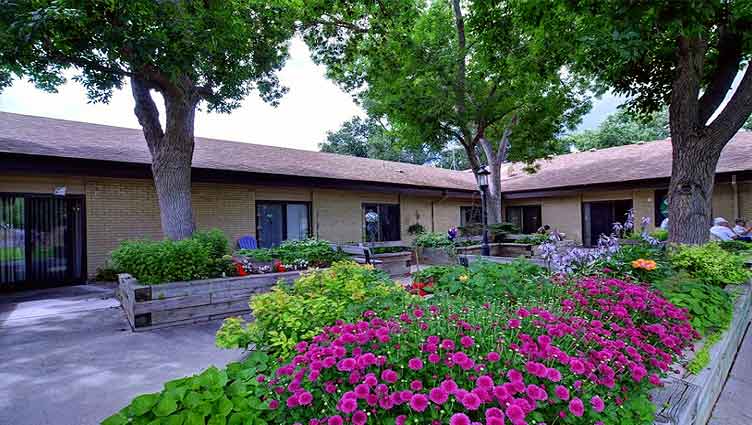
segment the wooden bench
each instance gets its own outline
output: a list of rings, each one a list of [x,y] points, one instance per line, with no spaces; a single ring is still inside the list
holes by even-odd
[[[361,244],[356,245],[332,245],[333,249],[340,250],[346,254],[350,255],[354,261],[360,264],[368,264],[373,265],[382,264],[381,260],[375,259],[372,254],[370,248]]]

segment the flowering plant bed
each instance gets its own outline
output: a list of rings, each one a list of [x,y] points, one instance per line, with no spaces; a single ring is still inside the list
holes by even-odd
[[[549,288],[553,293],[566,293],[560,303],[551,302],[527,309],[511,303],[457,305],[449,302],[416,309],[394,318],[381,318],[370,312],[358,323],[337,323],[307,342],[298,343],[296,356],[270,376],[270,394],[266,401],[272,409],[284,405],[275,415],[278,423],[363,424],[447,423],[457,425],[479,422],[489,424],[546,422],[577,423],[643,423],[655,409],[647,397],[647,389],[660,383],[659,374],[666,372],[675,358],[697,337],[684,313],[644,286],[613,279],[593,278]]]
[[[300,271],[285,272],[201,280],[166,283],[158,285],[142,285],[128,273],[120,274],[117,293],[130,325],[133,331],[148,330],[164,327],[220,319],[230,316],[250,313],[248,298],[253,294],[267,291],[280,280],[290,282],[302,275]]]

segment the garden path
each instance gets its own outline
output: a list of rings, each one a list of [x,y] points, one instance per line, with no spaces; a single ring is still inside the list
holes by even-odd
[[[752,378],[752,331],[748,328],[745,336],[720,397],[715,406],[708,425],[752,425]]]
[[[112,296],[112,289],[86,285],[0,297],[0,424],[25,425],[95,425],[128,404],[134,397],[143,393],[159,391],[165,381],[199,372],[212,364],[219,366],[240,358],[241,350],[221,350],[214,347],[214,334],[219,326],[219,322],[169,328],[146,332],[132,333],[122,310]]]

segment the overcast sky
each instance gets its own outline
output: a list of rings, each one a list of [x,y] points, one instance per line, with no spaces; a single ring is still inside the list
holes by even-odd
[[[298,38],[292,41],[289,59],[280,74],[280,81],[290,89],[277,108],[267,105],[254,94],[244,100],[242,107],[229,114],[198,112],[195,123],[197,136],[313,150],[318,150],[318,144],[325,139],[327,131],[338,129],[341,124],[355,115],[363,113],[350,96],[324,77],[324,68],[314,64],[310,58],[307,46]],[[115,93],[109,104],[88,104],[84,89],[78,84],[72,81],[61,87],[58,93],[48,93],[38,90],[26,82],[18,81],[0,95],[0,111],[42,116],[134,128],[140,128],[133,112],[133,102],[129,88]],[[607,94],[603,99],[595,101],[592,112],[585,117],[581,128],[594,128],[609,114],[615,111],[621,100]]]

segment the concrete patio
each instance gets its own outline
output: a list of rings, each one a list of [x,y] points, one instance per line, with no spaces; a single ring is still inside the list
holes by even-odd
[[[219,366],[240,358],[241,350],[221,350],[214,347],[214,334],[220,322],[163,329],[150,332],[132,333],[110,288],[85,285],[0,296],[0,416],[0,424],[27,425],[83,425],[96,424],[126,405],[132,398],[142,393],[159,391],[165,381],[196,373],[213,364]]]

